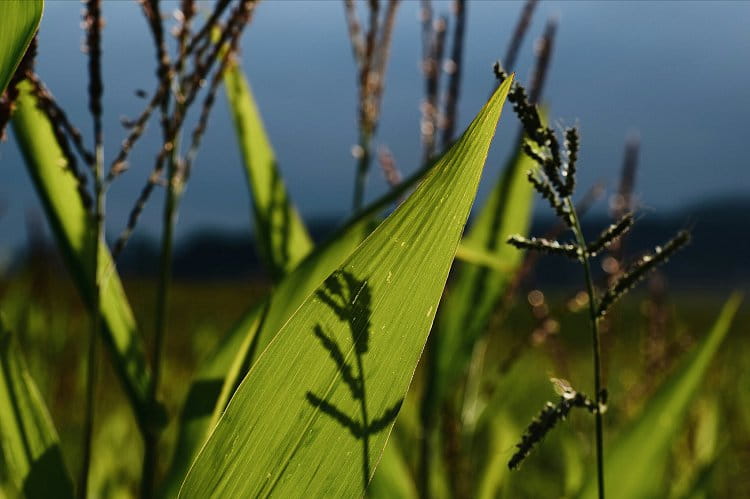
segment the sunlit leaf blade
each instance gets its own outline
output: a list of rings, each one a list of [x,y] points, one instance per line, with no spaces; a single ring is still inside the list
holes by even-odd
[[[675,438],[681,429],[689,407],[710,365],[711,361],[730,328],[734,316],[741,302],[741,297],[736,293],[725,304],[713,327],[704,340],[646,404],[644,411],[630,427],[620,432],[618,438],[607,445],[609,451],[605,452],[606,474],[604,479],[608,498],[660,497],[664,493],[665,482],[657,478],[664,475]],[[596,497],[596,474],[589,474],[593,479],[588,482],[581,497]]]
[[[533,161],[519,150],[509,161],[461,245],[464,261],[474,261],[480,265],[461,265],[440,309],[436,333],[438,364],[438,392],[444,391],[468,365],[475,342],[487,328],[488,321],[523,259],[523,254],[506,243],[508,237],[513,234],[526,234],[529,228],[533,204],[533,189],[526,177],[526,172],[534,166]],[[439,392],[435,402],[440,402],[441,396]]]
[[[235,327],[227,333],[215,352],[202,365],[198,375],[191,388],[180,418],[181,428],[173,465],[166,481],[165,490],[176,493],[190,462],[189,457],[194,455],[211,429],[207,412],[213,404],[225,409],[218,396],[223,387],[236,385],[239,381],[230,376],[230,367],[237,364],[237,359],[242,357],[245,367],[252,365],[256,355],[265,348],[282,326],[324,279],[340,266],[372,231],[377,226],[380,213],[422,179],[436,164],[431,163],[413,174],[391,192],[375,201],[333,235],[329,240],[315,248],[297,267],[281,280],[268,301],[268,308],[260,324],[260,330],[255,330],[251,325],[257,325],[259,310],[257,305],[253,305],[243,316]],[[243,344],[251,344],[252,348],[246,352],[238,348]],[[243,378],[246,371],[236,373]],[[174,494],[166,493],[167,498]]]
[[[5,325],[0,320],[0,447],[10,480],[26,498],[73,497],[73,485],[64,464],[58,437],[49,413],[37,388],[26,368],[17,344],[10,332],[5,329]]]
[[[422,351],[476,190],[492,137],[511,78],[493,96],[466,131],[412,195],[358,247],[346,262],[327,278],[287,322],[253,366],[235,394],[226,411],[190,470],[180,494],[185,497],[254,497],[259,495],[345,497],[362,495],[379,460]]]
[[[391,191],[372,203],[336,232],[330,239],[319,245],[292,271],[277,285],[270,299],[269,309],[258,334],[258,344],[254,351],[258,353],[264,350],[273,337],[305,300],[320,284],[325,278],[338,268],[379,224],[381,213],[401,196],[422,180],[438,165],[436,161],[425,166],[406,179]],[[252,314],[251,310],[246,314]]]
[[[26,51],[37,29],[42,16],[43,6],[43,0],[2,0],[0,4],[0,95],[4,91]]]
[[[68,169],[49,122],[43,113],[36,108],[36,101],[27,82],[22,82],[19,86],[21,91],[12,120],[13,131],[25,160],[26,166],[43,206],[45,214],[65,261],[83,299],[90,307],[93,302],[91,270],[92,252],[91,219],[82,202],[77,191],[77,181]],[[101,314],[105,326],[103,330],[105,342],[111,353],[116,370],[120,376],[139,423],[144,424],[157,414],[149,414],[148,387],[150,375],[146,363],[137,326],[121,283],[107,248],[101,247],[100,252],[100,273],[102,277],[101,298]]]
[[[255,347],[255,338],[268,302],[264,301],[254,306],[229,332],[213,353],[203,362],[189,390],[181,412],[179,421],[180,427],[177,442],[170,469],[164,482],[162,493],[163,497],[175,497],[191,464],[215,423],[216,413],[224,409],[241,378],[243,363],[249,360]]]
[[[244,161],[245,170],[252,195],[253,214],[255,225],[255,236],[262,257],[275,278],[279,278],[297,265],[312,249],[313,243],[298,212],[288,196],[275,156],[249,85],[238,64],[234,63],[227,68],[224,78],[226,93],[238,140]]]

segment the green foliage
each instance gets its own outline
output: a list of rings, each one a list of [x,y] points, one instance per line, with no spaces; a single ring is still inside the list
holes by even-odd
[[[618,498],[647,497],[657,497],[664,492],[664,480],[653,479],[664,475],[674,440],[681,428],[687,411],[719,347],[726,336],[741,302],[741,297],[735,293],[725,304],[714,325],[700,346],[690,355],[647,404],[643,413],[610,444],[606,459],[608,465],[606,479],[609,497]],[[595,497],[595,484],[590,480],[581,497]]]
[[[224,76],[225,89],[244,163],[249,186],[252,193],[252,202],[255,227],[255,236],[259,246],[260,253],[273,276],[278,279],[296,266],[313,247],[313,243],[299,214],[289,198],[277,164],[274,152],[265,131],[262,120],[249,85],[238,64],[233,62],[227,69]]]
[[[400,449],[397,442],[390,442],[385,448],[382,457],[372,481],[367,490],[367,495],[374,498],[379,497],[383,498],[404,499],[417,499],[419,496],[408,466]]]
[[[0,48],[0,95],[4,91],[26,51],[37,29],[41,19],[44,4],[42,0],[3,0],[0,4]]]
[[[246,369],[245,362],[252,358],[252,353],[266,307],[266,301],[252,307],[226,335],[218,346],[201,365],[191,385],[180,413],[178,438],[170,469],[164,483],[163,492],[164,497],[173,497],[177,495],[180,486],[201,445],[205,442],[218,417],[223,411]]]
[[[47,219],[73,279],[84,301],[91,307],[94,299],[91,283],[93,270],[90,263],[93,256],[92,220],[78,194],[78,182],[69,169],[47,118],[36,106],[36,99],[31,92],[29,82],[22,82],[16,110],[12,119],[13,131],[25,160],[25,164],[41,202]],[[104,339],[112,354],[113,361],[132,404],[139,425],[160,424],[163,417],[150,411],[147,394],[150,376],[134,317],[113,262],[106,247],[102,246],[99,251],[99,274],[101,278],[101,309]]]
[[[73,485],[64,464],[57,434],[48,411],[25,365],[15,338],[0,320],[0,449],[2,456],[0,463],[4,465],[12,486],[29,499],[49,497],[53,496],[62,498],[73,497]]]
[[[486,330],[491,315],[523,260],[523,255],[504,243],[508,236],[517,233],[525,234],[529,228],[533,204],[533,190],[526,180],[526,173],[533,164],[532,160],[519,149],[509,161],[468,233],[464,238],[463,246],[467,249],[466,253],[473,256],[485,254],[493,258],[480,258],[473,260],[484,265],[464,265],[459,268],[454,282],[441,307],[435,331],[438,355],[438,379],[441,384],[437,398],[439,401],[459,374],[465,371],[477,340]],[[498,268],[486,265],[487,260],[497,262],[505,268]]]
[[[473,200],[490,143],[509,85],[499,88],[468,129],[409,199],[368,237],[342,265],[323,282],[288,321],[249,372],[190,471],[181,490],[181,496],[237,495],[248,496],[263,494],[361,495],[370,481],[408,387],[434,317],[440,296]]]

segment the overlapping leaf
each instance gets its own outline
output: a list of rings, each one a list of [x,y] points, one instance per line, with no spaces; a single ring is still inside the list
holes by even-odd
[[[91,218],[77,192],[77,180],[66,167],[66,161],[56,141],[51,125],[45,115],[36,108],[36,98],[32,95],[28,82],[22,82],[19,86],[21,91],[12,120],[13,130],[25,160],[26,166],[42,203],[47,219],[73,278],[85,302],[90,306],[93,302],[91,269],[92,252]],[[143,424],[158,415],[149,412],[148,389],[150,374],[146,364],[136,323],[112,260],[106,247],[102,246],[100,250],[101,300],[104,339],[112,354],[115,366],[133,406],[139,423]]]
[[[224,77],[225,88],[238,140],[245,165],[245,170],[252,195],[253,214],[255,225],[255,236],[262,257],[274,277],[278,279],[296,266],[312,249],[313,243],[299,214],[289,198],[277,164],[274,152],[265,131],[262,120],[249,85],[238,65],[234,63],[227,68]]]
[[[73,485],[64,464],[57,434],[48,411],[36,386],[26,368],[17,345],[12,335],[0,320],[0,447],[2,458],[11,482],[26,497],[32,499],[36,498],[57,497],[62,498],[73,497]]]
[[[219,346],[202,364],[189,390],[179,418],[180,429],[171,465],[163,486],[162,497],[175,497],[186,474],[200,447],[206,440],[217,412],[222,412],[241,377],[244,362],[252,358],[256,338],[267,304],[265,300],[253,306],[227,334]]]
[[[180,493],[184,497],[280,495],[360,496],[372,476],[421,354],[458,242],[475,195],[481,171],[508,88],[508,82],[497,91],[462,136],[409,199],[384,222],[305,301],[274,338],[239,387],[225,413],[193,465]]]
[[[167,480],[167,489],[173,490],[175,478],[181,479],[187,471],[188,459],[195,454],[211,429],[209,425],[210,419],[206,413],[212,404],[218,404],[217,410],[222,411],[225,407],[219,399],[220,386],[237,386],[246,373],[246,369],[229,373],[231,365],[241,365],[246,368],[252,365],[256,355],[264,349],[282,326],[324,279],[346,260],[378,224],[380,215],[385,209],[426,176],[437,165],[433,162],[420,169],[391,191],[372,203],[358,215],[334,234],[329,240],[315,248],[296,268],[283,278],[269,298],[262,322],[256,322],[259,311],[257,305],[251,306],[234,327],[227,333],[215,352],[203,364],[186,400],[180,419],[181,430],[172,470]],[[237,349],[240,344],[251,345],[250,349]],[[216,389],[207,390],[209,384]]]

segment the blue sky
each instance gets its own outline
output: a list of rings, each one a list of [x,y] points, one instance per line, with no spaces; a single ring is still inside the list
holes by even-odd
[[[620,169],[624,140],[636,130],[643,142],[637,188],[641,205],[649,212],[667,212],[712,199],[750,194],[750,162],[747,150],[750,109],[750,29],[750,3],[744,2],[541,2],[517,64],[520,80],[528,80],[534,44],[550,15],[559,18],[558,36],[545,96],[556,124],[579,124],[583,133],[579,184],[586,186],[599,181],[614,187]],[[344,218],[351,203],[354,163],[349,150],[357,139],[355,73],[340,1],[262,2],[243,40],[243,61],[291,193],[306,219],[327,216]],[[219,99],[180,215],[180,235],[208,226],[251,231],[248,194],[223,95]],[[154,87],[154,56],[146,26],[134,2],[105,2],[105,101],[107,148],[111,157],[123,136],[119,117],[136,115],[144,102],[134,96],[134,89]],[[406,1],[399,9],[377,143],[389,146],[403,172],[414,171],[420,158],[419,105],[424,85],[418,66],[421,51],[417,1]],[[89,130],[85,96],[85,57],[81,54],[80,3],[73,1],[49,2],[41,28],[38,71],[76,123]],[[463,127],[485,101],[492,81],[491,64],[504,53],[522,3],[475,1],[470,3],[459,119]],[[12,137],[0,147],[0,162],[5,174],[0,193],[5,212],[0,220],[1,246],[16,245],[25,239],[25,215],[40,209]],[[123,226],[130,207],[147,175],[157,147],[158,130],[154,126],[132,156],[132,168],[113,187],[108,198],[108,232],[115,235]],[[495,179],[516,130],[515,118],[507,107],[485,173],[479,199]],[[155,234],[160,222],[160,197],[156,195],[143,216],[142,233]],[[367,198],[375,196],[386,188],[379,170],[373,168]],[[450,12],[450,2],[435,2],[435,12]]]

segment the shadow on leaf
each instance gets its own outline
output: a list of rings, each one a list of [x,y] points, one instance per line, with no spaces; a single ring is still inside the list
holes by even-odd
[[[333,404],[311,392],[307,392],[306,397],[308,402],[343,426],[356,438],[362,440],[363,454],[363,486],[367,487],[371,474],[369,455],[369,436],[386,429],[396,418],[403,402],[403,398],[388,408],[380,415],[374,418],[368,413],[366,399],[367,393],[366,389],[363,356],[368,352],[371,326],[371,290],[366,280],[359,280],[351,273],[344,271],[337,271],[325,281],[323,287],[316,292],[316,296],[331,309],[340,321],[346,322],[350,331],[354,357],[348,356],[334,337],[326,333],[321,325],[316,325],[313,332],[336,366],[342,379],[349,389],[352,399],[359,401],[359,414],[348,415]]]

